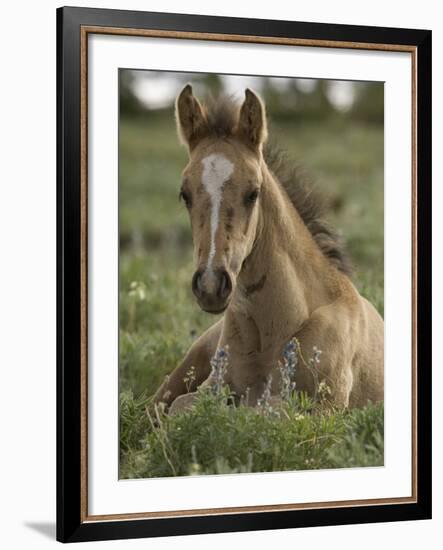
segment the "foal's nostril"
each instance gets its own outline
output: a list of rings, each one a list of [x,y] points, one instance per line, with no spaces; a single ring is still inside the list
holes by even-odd
[[[210,309],[215,309],[220,302],[224,303],[229,297],[232,291],[232,282],[230,277],[226,270],[220,269],[212,270],[208,272],[203,269],[198,269],[193,276],[191,286],[194,294],[200,302],[205,304]]]
[[[194,273],[192,280],[192,290],[196,297],[201,297],[202,293],[202,289],[201,282],[202,272],[199,270]]]
[[[232,290],[232,284],[231,279],[228,273],[224,270],[220,272],[220,282],[219,289],[218,293],[221,298],[225,298],[229,296]]]

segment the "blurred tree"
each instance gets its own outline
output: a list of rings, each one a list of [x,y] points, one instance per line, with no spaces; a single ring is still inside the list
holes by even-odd
[[[266,104],[267,111],[272,112],[274,117],[284,119],[290,117],[296,107],[298,95],[297,91],[290,81],[284,80],[278,80],[268,77],[264,77],[263,86],[261,93]]]
[[[297,117],[302,117],[307,120],[313,120],[324,119],[336,113],[336,110],[329,100],[327,94],[328,80],[318,80],[314,82],[311,90],[304,90],[297,86],[298,92],[296,113],[297,111]]]
[[[356,96],[350,114],[353,119],[365,122],[370,122],[378,124],[383,124],[384,120],[384,84],[371,82],[372,83],[362,83],[358,86]]]
[[[222,92],[223,86],[222,80],[218,74],[205,74],[201,80],[203,85],[205,89],[205,95],[209,95],[215,97],[216,97]]]
[[[284,121],[290,120],[295,121],[322,120],[336,114],[337,112],[327,96],[327,90],[328,82],[323,80],[311,81],[311,86],[304,86],[296,79],[289,80],[284,83],[272,78],[265,78],[262,93],[268,110],[274,118]]]
[[[139,114],[144,111],[143,106],[135,94],[133,88],[134,76],[131,71],[123,70],[120,73],[120,114],[123,116],[131,116]]]

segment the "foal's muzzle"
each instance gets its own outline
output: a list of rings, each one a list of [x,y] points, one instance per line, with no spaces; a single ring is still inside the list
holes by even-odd
[[[232,281],[228,272],[223,268],[212,270],[207,270],[200,269],[195,272],[192,281],[192,289],[200,306],[204,311],[216,314],[224,311],[228,305],[229,299],[232,293]]]

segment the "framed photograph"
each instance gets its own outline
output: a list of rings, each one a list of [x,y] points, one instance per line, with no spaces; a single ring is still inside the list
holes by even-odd
[[[57,11],[58,227],[57,539],[65,542],[420,519],[431,518],[431,31],[80,8],[61,8]]]

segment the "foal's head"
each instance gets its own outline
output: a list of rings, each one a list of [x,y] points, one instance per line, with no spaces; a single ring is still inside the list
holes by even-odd
[[[232,119],[223,131],[223,120],[220,128],[211,118],[209,114],[194,96],[191,86],[187,85],[180,94],[176,103],[176,117],[180,136],[189,149],[189,162],[184,170],[180,194],[189,212],[191,223],[195,256],[197,264],[191,286],[201,308],[208,312],[220,314],[228,305],[243,263],[253,248],[257,231],[259,216],[260,190],[262,183],[262,145],[266,138],[266,123],[264,107],[259,98],[250,90],[246,90],[244,102],[238,112],[225,113]]]

